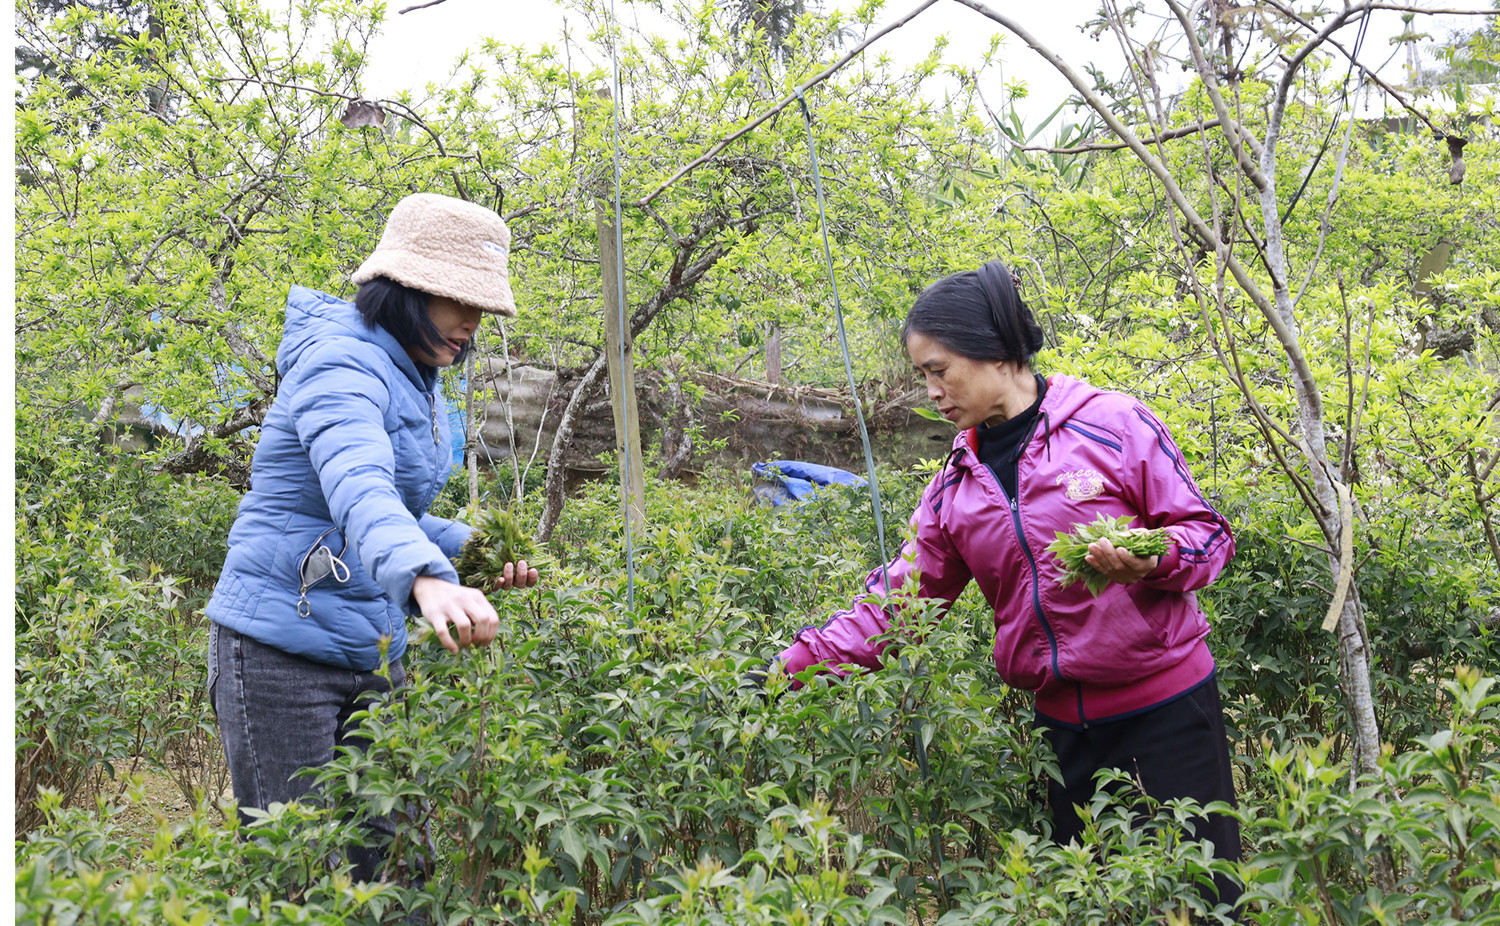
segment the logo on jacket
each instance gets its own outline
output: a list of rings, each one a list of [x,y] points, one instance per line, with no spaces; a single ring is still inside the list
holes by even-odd
[[[1104,486],[1104,476],[1094,469],[1084,469],[1076,471],[1064,473],[1056,478],[1055,484],[1061,485],[1066,484],[1066,493],[1069,499],[1076,501],[1087,501],[1095,498],[1102,494]]]

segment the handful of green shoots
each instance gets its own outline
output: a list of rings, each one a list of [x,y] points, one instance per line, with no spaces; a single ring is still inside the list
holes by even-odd
[[[1103,539],[1137,557],[1164,555],[1168,550],[1169,537],[1164,529],[1131,528],[1134,518],[1126,517],[1114,518],[1101,514],[1096,521],[1087,525],[1075,524],[1073,533],[1057,532],[1055,541],[1045,549],[1055,555],[1064,568],[1064,574],[1057,582],[1063,586],[1069,586],[1081,580],[1085,582],[1092,595],[1096,597],[1111,581],[1086,562],[1089,545]]]
[[[479,511],[469,519],[474,530],[453,562],[463,585],[489,591],[503,578],[505,565],[526,559],[528,566],[537,566],[540,558],[531,540],[520,527],[510,512],[502,508],[487,508]]]

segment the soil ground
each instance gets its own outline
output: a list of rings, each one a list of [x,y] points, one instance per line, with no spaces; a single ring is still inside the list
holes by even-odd
[[[186,821],[191,815],[192,805],[172,778],[142,760],[135,764],[133,773],[128,768],[121,769],[121,774],[127,777],[115,785],[122,808],[118,821],[133,838],[150,841],[162,821],[173,824]],[[139,782],[135,792],[140,795],[139,800],[131,800],[131,777]]]

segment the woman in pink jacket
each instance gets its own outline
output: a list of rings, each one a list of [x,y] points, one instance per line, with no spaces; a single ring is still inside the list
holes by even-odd
[[[1043,336],[1007,268],[995,260],[978,269],[944,278],[921,293],[902,331],[906,348],[937,409],[960,429],[947,462],[926,488],[911,521],[914,538],[893,562],[870,573],[865,590],[877,600],[915,574],[920,596],[953,602],[973,579],[994,609],[994,663],[1006,684],[1035,693],[1036,718],[1056,754],[1063,779],[1048,786],[1056,840],[1065,844],[1083,830],[1073,806],[1089,802],[1099,769],[1125,769],[1153,798],[1235,801],[1231,768],[1213,658],[1205,641],[1209,628],[1194,593],[1212,582],[1235,551],[1229,524],[1204,498],[1164,424],[1138,400],[1061,375],[1044,378],[1030,368]],[[778,660],[792,674],[811,666],[879,668],[882,645],[870,642],[889,630],[889,609],[864,601],[837,613],[821,627],[804,627]],[[1087,561],[1112,582],[1095,598],[1082,583],[1059,585],[1064,568],[1046,548],[1059,532],[1092,522],[1101,514],[1132,517],[1137,527],[1164,528],[1171,540],[1166,554],[1141,559],[1103,540],[1091,546]],[[1219,858],[1238,859],[1238,823],[1228,816],[1213,815],[1197,822],[1198,837],[1211,839]],[[1238,888],[1221,883],[1220,900],[1233,900]]]

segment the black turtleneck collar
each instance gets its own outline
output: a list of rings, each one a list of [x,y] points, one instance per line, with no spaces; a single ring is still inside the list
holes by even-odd
[[[1023,412],[994,426],[989,426],[982,423],[976,429],[979,460],[989,466],[1009,497],[1015,498],[1017,487],[1017,465],[1027,439],[1038,416],[1047,388],[1047,381],[1039,374],[1035,374],[1038,394],[1034,403]]]

